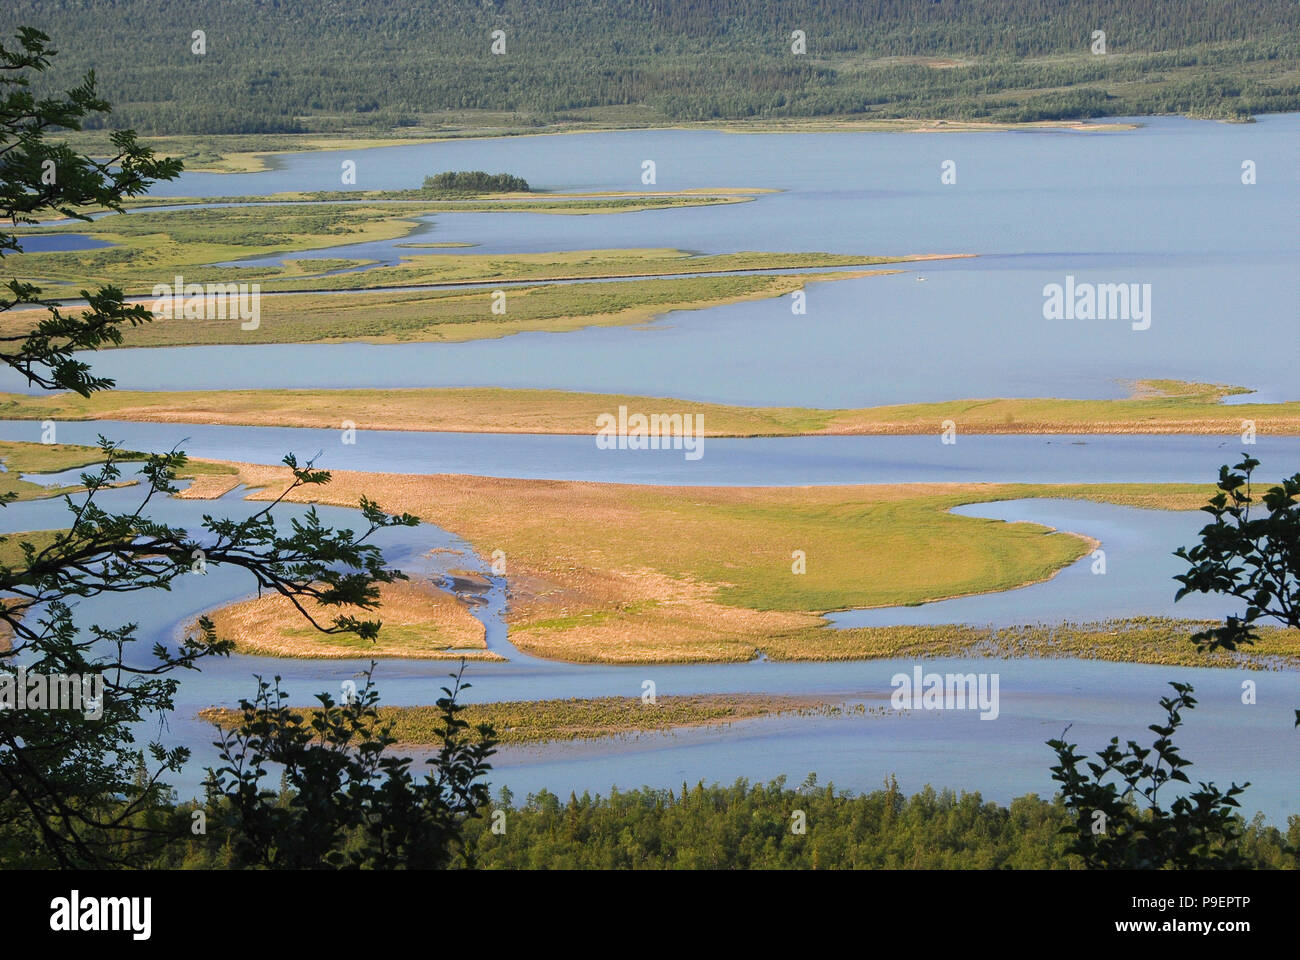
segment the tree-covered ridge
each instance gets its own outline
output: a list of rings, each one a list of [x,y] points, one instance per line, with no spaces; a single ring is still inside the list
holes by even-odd
[[[117,123],[159,133],[278,132],[369,124],[375,128],[433,124],[448,111],[493,111],[519,126],[618,113],[638,123],[761,117],[855,116],[1019,120],[1164,113],[1234,116],[1300,108],[1300,6],[1289,0],[894,0],[847,4],[826,0],[663,0],[649,5],[605,0],[502,0],[498,2],[372,0],[362,5],[329,0],[240,0],[215,5],[195,0],[124,0],[110,5],[92,0],[12,0],[7,21],[34,25],[59,38],[63,64],[98,68]],[[1092,53],[1094,30],[1106,32],[1106,55]],[[793,52],[795,30],[804,32],[806,54]],[[203,31],[203,54],[194,52],[193,31]]]

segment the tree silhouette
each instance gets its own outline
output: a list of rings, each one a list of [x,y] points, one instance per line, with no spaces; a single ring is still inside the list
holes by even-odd
[[[74,620],[75,601],[107,594],[129,594],[171,589],[195,561],[243,570],[259,588],[285,595],[320,630],[374,639],[380,623],[343,613],[321,623],[307,612],[316,607],[370,611],[379,607],[379,585],[406,577],[388,566],[371,539],[379,529],[416,525],[415,516],[391,516],[363,497],[360,531],[323,526],[314,508],[282,531],[275,515],[290,492],[330,482],[330,474],[287,455],[292,480],[276,499],[244,520],[205,517],[196,532],[156,522],[146,514],[152,499],[175,492],[177,474],[188,462],[182,451],[148,455],[139,474],[142,493],[136,508],[122,513],[103,509],[96,497],[121,478],[122,449],[101,437],[102,463],[80,476],[85,491],[65,497],[70,524],[39,546],[23,540],[0,566],[0,626],[9,642],[0,652],[0,675],[15,683],[20,671],[104,678],[98,718],[73,710],[0,710],[0,861],[64,867],[132,866],[147,863],[179,835],[175,822],[149,814],[170,795],[162,777],[179,770],[189,757],[188,749],[135,741],[141,720],[164,719],[173,708],[179,673],[232,649],[206,618],[172,649],[156,643],[149,654],[133,653],[137,624],[79,625]],[[0,210],[14,227],[54,214],[85,220],[96,210],[122,213],[124,200],[144,193],[153,182],[178,177],[180,162],[157,157],[128,130],[113,134],[114,157],[96,160],[46,138],[55,129],[79,130],[85,118],[109,113],[109,105],[97,95],[94,74],[60,96],[37,98],[31,84],[56,55],[45,33],[22,27],[13,49],[0,45]],[[40,287],[12,279],[0,299],[0,318],[20,308],[40,313],[28,331],[0,336],[0,360],[39,388],[89,394],[114,387],[112,380],[95,375],[79,353],[122,342],[124,329],[153,320],[145,306],[127,304],[120,288],[81,291],[87,306],[74,312],[42,296]],[[390,776],[376,802],[399,818],[381,829],[385,845],[418,852],[419,863],[434,862],[429,837],[409,812],[424,799],[398,762],[374,761]],[[262,696],[250,720],[266,731],[283,716]],[[21,235],[0,230],[0,258],[23,249]],[[476,775],[486,769],[481,750],[469,769]],[[321,761],[302,743],[303,765]],[[455,779],[463,802],[477,798]],[[384,845],[375,862],[396,856]],[[13,319],[5,330],[22,329]],[[17,496],[0,497],[5,507]]]

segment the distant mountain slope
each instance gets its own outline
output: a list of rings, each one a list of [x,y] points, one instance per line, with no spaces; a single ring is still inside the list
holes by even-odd
[[[235,133],[426,125],[453,111],[496,111],[518,124],[593,119],[646,123],[721,119],[835,116],[1024,120],[1178,112],[1237,119],[1258,112],[1300,109],[1300,3],[1292,0],[681,0],[424,0],[5,0],[6,44],[19,24],[42,28],[62,52],[51,78],[66,85],[89,66],[98,72],[102,91],[117,108],[114,123],[156,133]],[[195,30],[205,31],[206,53],[191,53]],[[1106,55],[1091,52],[1097,30],[1105,31]],[[504,55],[491,52],[494,30],[504,31]],[[806,35],[806,54],[792,52],[796,29]]]

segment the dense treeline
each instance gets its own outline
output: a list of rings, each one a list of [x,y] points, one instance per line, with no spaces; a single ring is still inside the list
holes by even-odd
[[[809,778],[798,790],[789,788],[782,777],[770,783],[683,787],[678,791],[644,788],[597,797],[570,795],[567,802],[545,790],[516,806],[508,790],[478,818],[464,822],[465,853],[453,863],[458,867],[544,869],[686,868],[691,869],[813,868],[822,869],[1078,869],[1082,861],[1065,853],[1069,839],[1059,831],[1072,817],[1060,802],[1027,795],[1004,806],[983,801],[979,794],[925,789],[908,798],[891,779],[883,789],[860,795],[843,793]],[[171,845],[155,867],[221,869],[233,866],[235,839],[223,826],[222,799],[206,803],[208,832]],[[1243,824],[1239,849],[1250,865],[1267,869],[1297,868],[1295,848],[1300,841],[1300,817],[1292,816],[1285,830],[1265,825],[1261,817]],[[4,843],[0,836],[0,864],[13,867],[40,858],[39,844]],[[155,826],[172,817],[188,828],[194,804],[160,808],[151,815]],[[802,812],[803,833],[795,832],[797,812]]]
[[[37,26],[58,39],[64,55],[51,79],[66,84],[87,66],[97,68],[102,90],[117,107],[114,122],[157,133],[271,133],[367,124],[377,129],[424,124],[443,111],[503,111],[517,126],[584,117],[593,108],[626,108],[643,121],[842,115],[1014,120],[1173,112],[1229,117],[1300,108],[1300,6],[1291,0],[933,0],[766,0],[661,0],[647,4],[567,0],[435,1],[416,5],[397,0],[233,0],[217,5],[194,0],[10,0],[7,22]],[[1107,56],[1089,53],[1094,30],[1106,31]],[[793,30],[806,33],[806,56],[792,54]],[[504,54],[491,52],[495,30],[503,31]],[[204,54],[192,52],[198,30],[204,31]]]
[[[683,788],[677,793],[646,788],[601,798],[571,796],[566,804],[545,791],[506,814],[504,834],[492,834],[492,816],[467,824],[466,842],[479,868],[917,869],[1063,869],[1081,867],[1080,860],[1066,854],[1061,828],[1071,819],[1062,804],[1030,795],[1005,806],[983,801],[979,794],[928,788],[906,798],[892,779],[884,789],[862,795],[844,794],[811,778],[798,791],[787,788],[782,778],[768,784]],[[1300,840],[1300,817],[1291,817],[1286,834],[1258,819],[1242,825],[1241,853],[1256,868],[1296,868],[1295,843]],[[795,811],[803,811],[806,833],[794,833]]]
[[[492,175],[482,171],[448,171],[424,178],[422,189],[426,192],[443,193],[463,193],[472,194],[514,192],[530,192],[530,187],[526,180],[520,177],[504,173]]]

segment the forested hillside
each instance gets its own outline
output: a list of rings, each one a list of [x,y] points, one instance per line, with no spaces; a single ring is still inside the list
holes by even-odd
[[[1165,112],[1236,118],[1260,112],[1300,109],[1300,5],[1293,0],[1000,0],[670,0],[632,3],[621,0],[222,0],[6,0],[6,36],[22,24],[50,33],[62,54],[47,79],[65,85],[88,66],[97,70],[103,95],[116,105],[113,123],[152,133],[243,133],[435,126],[451,111],[493,111],[520,125],[599,119],[640,124],[742,118],[836,117],[1031,120]],[[1096,30],[1105,31],[1106,55],[1091,52]],[[806,34],[806,54],[791,51],[796,29]],[[504,31],[504,53],[492,53],[493,31]],[[205,53],[192,52],[196,30],[204,31]]]

